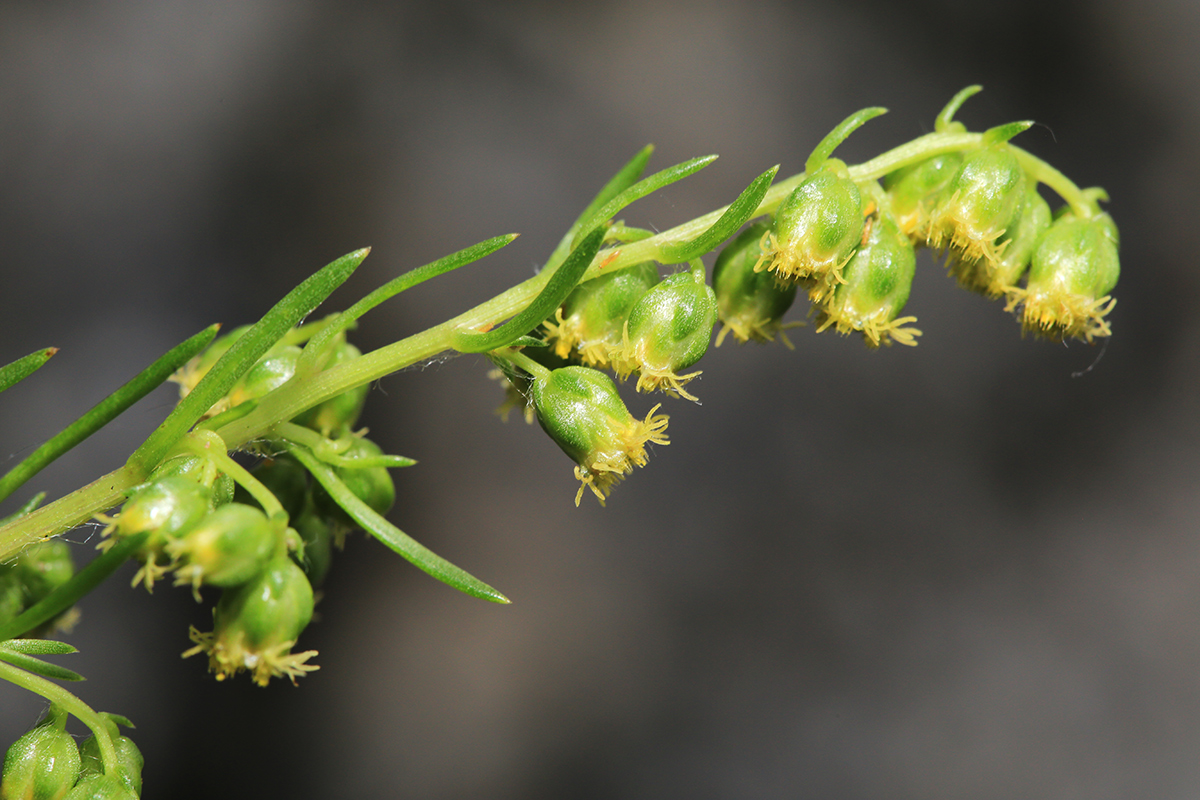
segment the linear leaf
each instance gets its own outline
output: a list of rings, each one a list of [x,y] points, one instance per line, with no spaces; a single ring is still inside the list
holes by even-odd
[[[58,348],[53,347],[40,350],[18,359],[0,368],[0,392],[4,391],[30,375],[46,363],[54,354],[58,352]]]
[[[553,274],[541,292],[526,308],[500,327],[488,332],[461,330],[454,332],[452,346],[460,352],[469,353],[485,352],[506,346],[526,334],[554,313],[574,288],[598,252],[605,234],[603,226],[592,231]]]
[[[3,644],[0,644],[0,660],[8,663],[32,673],[54,680],[77,681],[85,680],[83,676],[73,671],[20,652],[6,648]]]
[[[716,154],[692,159],[673,166],[656,173],[623,190],[592,214],[588,221],[579,226],[572,243],[572,248],[577,247],[581,239],[596,226],[605,222],[633,202],[677,181],[689,176],[712,163],[717,158]]]
[[[776,165],[759,176],[747,187],[712,226],[689,242],[664,244],[660,251],[664,263],[683,263],[708,253],[729,237],[753,216],[774,179],[780,166]]]
[[[0,478],[0,500],[4,499],[53,461],[90,436],[165,381],[176,371],[211,342],[219,329],[219,325],[211,325],[170,350],[37,449]]]
[[[329,494],[350,516],[358,525],[415,566],[435,578],[471,596],[497,603],[511,603],[509,599],[493,588],[429,550],[386,520],[350,491],[331,468],[325,465],[303,446],[293,446],[289,449]]]
[[[327,265],[293,289],[237,340],[129,459],[129,464],[147,472],[159,463],[169,450],[257,361],[268,350],[294,326],[309,314],[351,275],[369,253],[368,247],[343,256]]]
[[[654,145],[650,144],[643,148],[612,177],[594,198],[570,227],[548,261],[545,268],[552,269],[558,266],[569,253],[576,235],[584,224],[594,216],[597,211],[620,193],[627,189],[640,179],[654,149]]]
[[[16,652],[32,655],[55,655],[72,654],[78,652],[77,648],[65,642],[35,638],[30,639],[12,639],[0,642],[0,646]]]
[[[309,374],[328,342],[340,332],[350,327],[364,314],[383,302],[416,285],[476,261],[504,247],[517,238],[518,234],[508,234],[489,239],[412,270],[379,287],[332,320],[315,334],[303,351],[296,369],[296,375]]]

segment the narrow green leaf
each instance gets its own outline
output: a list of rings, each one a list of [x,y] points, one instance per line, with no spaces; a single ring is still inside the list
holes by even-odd
[[[292,446],[289,451],[302,463],[329,494],[350,516],[361,527],[415,566],[435,578],[471,596],[497,603],[506,604],[512,602],[498,591],[424,547],[378,514],[350,491],[331,468],[321,462],[306,447]]]
[[[689,176],[712,163],[717,158],[716,154],[689,160],[656,173],[623,190],[593,213],[577,230],[572,242],[572,249],[576,248],[583,237],[589,233],[594,227],[607,221],[633,202],[677,181]]]
[[[369,253],[368,247],[343,256],[327,265],[293,289],[237,340],[129,459],[129,464],[147,473],[162,460],[171,448],[204,414],[218,400],[228,392],[242,375],[287,332],[309,314],[350,276]]]
[[[58,352],[58,348],[53,347],[40,350],[18,359],[0,368],[0,392],[4,391],[30,375],[46,363],[54,354]]]
[[[937,116],[935,122],[935,132],[949,132],[955,130],[953,126],[953,118],[964,102],[984,88],[980,85],[970,85],[959,91],[946,105]],[[965,127],[959,124],[958,129],[965,131]]]
[[[121,566],[150,534],[146,532],[121,540],[107,552],[92,561],[61,586],[12,620],[0,625],[0,641],[13,639],[35,629],[68,609]]]
[[[517,238],[518,234],[507,234],[484,241],[407,272],[371,292],[344,312],[333,319],[312,337],[302,354],[296,368],[296,376],[308,375],[319,366],[316,362],[327,344],[340,332],[350,327],[365,313],[407,289],[478,260],[504,247]]]
[[[689,242],[670,243],[662,246],[660,251],[663,263],[683,263],[703,255],[711,251],[728,238],[753,216],[774,179],[780,165],[776,165],[759,176],[748,186],[711,227]]]
[[[1006,142],[1018,134],[1033,126],[1034,122],[1030,121],[1020,121],[1012,122],[993,127],[984,132],[983,137],[984,144],[995,144]]]
[[[85,680],[83,676],[73,671],[20,652],[8,649],[0,644],[0,661],[4,661],[27,671],[49,679],[71,681],[80,681]]]
[[[547,262],[546,269],[552,269],[558,266],[569,253],[573,242],[584,223],[591,219],[597,211],[620,193],[627,189],[640,179],[654,149],[654,145],[648,144],[641,150],[614,175],[589,204],[571,226]]]
[[[522,311],[498,328],[487,332],[460,330],[454,332],[452,346],[460,352],[469,353],[485,352],[506,346],[532,330],[558,308],[574,288],[598,252],[605,233],[604,227],[596,227],[554,273],[538,296]]]
[[[78,652],[77,648],[67,643],[59,641],[33,638],[34,639],[13,639],[0,642],[0,647],[6,648],[15,652],[33,655],[55,655],[72,654]]]
[[[830,156],[834,150],[854,131],[867,121],[883,114],[887,113],[887,109],[880,107],[868,107],[855,112],[842,121],[820,142],[806,161],[805,170],[811,176]]]
[[[221,326],[212,325],[194,335],[167,352],[138,374],[29,455],[0,479],[0,500],[5,499],[46,466],[97,431],[165,381],[177,370],[209,344]]]

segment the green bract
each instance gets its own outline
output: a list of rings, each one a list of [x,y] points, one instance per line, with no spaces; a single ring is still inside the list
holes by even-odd
[[[723,326],[715,342],[719,346],[727,333],[732,332],[737,341],[745,342],[751,339],[762,342],[772,342],[777,333],[790,348],[787,338],[781,334],[781,319],[793,304],[797,290],[795,284],[780,285],[779,281],[770,273],[754,269],[762,253],[760,243],[770,227],[764,222],[758,222],[749,226],[722,250],[713,267],[713,287],[718,305],[718,315]]]
[[[1104,213],[1084,219],[1068,213],[1054,222],[1042,237],[1033,255],[1026,287],[1012,295],[1010,308],[1020,304],[1024,330],[1055,339],[1078,338],[1089,341],[1112,333],[1105,317],[1116,304],[1109,294],[1119,278],[1118,231],[1110,216]]]
[[[866,240],[843,270],[844,282],[838,286],[834,295],[821,310],[822,319],[818,332],[834,325],[841,334],[860,330],[867,345],[873,347],[894,342],[912,346],[921,332],[903,325],[915,321],[915,317],[896,318],[907,302],[915,270],[915,255],[912,243],[889,214],[881,213],[872,221]]]
[[[804,281],[813,300],[820,301],[829,295],[839,282],[842,269],[861,240],[864,222],[861,193],[857,185],[843,174],[845,165],[831,158],[819,171],[805,179],[777,209],[767,245],[756,269],[767,270],[784,282]]]
[[[0,797],[4,800],[60,800],[72,789],[79,777],[81,765],[81,755],[73,737],[64,730],[65,714],[52,713],[39,725],[19,738],[8,750],[4,759],[3,776],[0,782]]]
[[[1019,215],[1026,188],[1025,174],[1011,146],[1007,142],[983,147],[966,154],[954,177],[942,192],[930,222],[927,238],[929,246],[949,249],[951,257],[971,262],[985,260],[994,263],[999,261],[1001,238],[1013,229]]]
[[[622,344],[623,326],[633,306],[648,290],[660,281],[655,262],[644,262],[622,270],[603,274],[576,287],[556,313],[555,321],[546,321],[547,340],[552,346],[554,354],[565,359],[577,354],[586,366],[603,368],[609,365],[611,352]]]
[[[563,367],[533,381],[532,402],[542,427],[567,455],[576,462],[575,475],[582,483],[576,497],[576,506],[580,502],[584,488],[589,488],[603,504],[612,487],[637,466],[644,466],[647,460],[645,443],[669,444],[665,432],[668,419],[666,415],[656,415],[657,404],[641,422],[633,417],[621,399],[611,378],[595,369],[581,367]]]
[[[311,620],[313,608],[313,590],[304,573],[290,558],[283,556],[274,560],[254,579],[238,587],[224,591],[214,613],[214,632],[202,633],[193,628],[190,635],[197,646],[184,653],[185,657],[203,652],[209,656],[209,667],[220,681],[244,669],[249,670],[257,684],[265,686],[272,677],[287,676],[293,681],[305,673],[319,668],[305,662],[318,653],[314,651],[292,654],[290,650],[299,635]]]
[[[622,347],[613,353],[612,368],[622,379],[638,371],[637,391],[651,391],[657,389],[692,400],[697,399],[682,388],[700,372],[680,376],[678,372],[696,363],[707,351],[718,313],[716,296],[699,271],[687,271],[671,275],[645,293],[631,309],[625,328]]]

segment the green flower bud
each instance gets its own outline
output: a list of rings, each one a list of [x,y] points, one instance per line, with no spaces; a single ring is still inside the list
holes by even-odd
[[[943,192],[958,171],[964,158],[960,152],[951,152],[937,155],[889,174],[884,179],[884,186],[891,198],[892,211],[900,230],[915,241],[924,242],[928,236],[931,214]]]
[[[242,376],[227,395],[228,407],[234,407],[249,400],[259,398],[282,385],[291,378],[295,371],[297,361],[302,351],[297,345],[276,345]]]
[[[230,503],[212,512],[183,537],[166,543],[166,551],[181,565],[176,568],[176,585],[192,584],[196,596],[201,584],[228,587],[245,583],[261,571],[281,544],[280,533],[261,510],[241,503]]]
[[[639,392],[660,389],[673,396],[681,396],[694,401],[695,397],[684,390],[683,386],[698,375],[699,371],[681,376],[677,372],[694,364],[706,353],[718,313],[716,296],[699,271],[687,271],[672,275],[653,287],[640,298],[631,310],[623,332],[623,346],[612,353],[612,369],[623,379],[636,371],[640,373],[636,388]]]
[[[27,595],[28,605],[32,605],[45,597],[72,578],[75,571],[68,542],[62,539],[52,539],[31,546],[22,551],[15,560],[16,568],[22,576]]]
[[[1001,237],[1016,224],[1026,190],[1026,176],[1010,146],[1004,143],[984,147],[967,153],[954,177],[942,192],[940,200],[931,218],[927,239],[929,245],[936,248],[948,248],[953,256],[969,262],[986,260],[995,263],[999,261]]]
[[[352,429],[360,416],[370,389],[370,384],[363,384],[325,401],[294,418],[293,422],[315,430],[327,437],[335,437]],[[361,356],[361,351],[353,345],[343,340],[336,344],[332,355],[323,369],[327,370],[352,361]]]
[[[1087,219],[1068,214],[1055,221],[1043,235],[1033,255],[1026,287],[1010,294],[1009,310],[1020,304],[1023,329],[1039,335],[1057,339],[1080,338],[1091,342],[1094,338],[1112,335],[1105,317],[1116,304],[1110,293],[1119,278],[1118,235],[1116,227],[1108,214],[1098,214]]]
[[[781,285],[769,272],[753,270],[762,253],[760,243],[770,228],[765,222],[756,222],[748,227],[724,248],[716,260],[713,270],[713,286],[718,305],[718,314],[723,326],[715,341],[718,347],[727,333],[732,332],[737,341],[743,343],[751,339],[761,342],[771,342],[777,333],[790,349],[791,344],[781,331],[781,319],[793,304],[797,290],[795,284]]]
[[[286,676],[293,680],[319,667],[304,662],[318,653],[314,651],[292,654],[290,650],[299,635],[311,620],[313,605],[312,587],[302,571],[289,557],[275,558],[254,580],[223,592],[214,612],[214,632],[202,633],[192,627],[190,636],[197,646],[183,654],[185,658],[202,652],[209,656],[209,667],[220,681],[244,669],[249,670],[257,684],[264,687],[271,677]]]
[[[590,489],[603,504],[611,489],[637,466],[644,466],[647,460],[645,443],[669,444],[665,431],[668,420],[667,415],[656,415],[657,404],[641,422],[633,418],[621,399],[611,378],[596,370],[583,367],[565,367],[551,371],[548,377],[534,380],[532,394],[533,404],[542,427],[567,455],[576,462],[575,476],[582,482],[574,502],[579,505],[585,488]]]
[[[915,253],[910,241],[890,215],[881,212],[871,223],[864,243],[843,270],[844,280],[823,310],[818,333],[833,325],[842,334],[860,330],[868,347],[894,343],[916,346],[915,337],[921,334],[919,330],[902,326],[916,320],[913,316],[896,318],[907,301],[915,271]]]
[[[1034,249],[1051,223],[1051,212],[1049,206],[1037,190],[1037,181],[1028,180],[1023,201],[1015,224],[998,239],[996,248],[997,260],[982,259],[971,261],[953,258],[948,266],[962,286],[994,298],[1010,294],[1029,266]]]
[[[0,565],[0,622],[9,621],[41,600],[70,579],[74,574],[74,565],[71,558],[70,545],[62,539],[53,539],[24,548],[9,564]],[[70,627],[76,615],[73,611],[68,611],[36,629],[29,635],[42,635],[56,628]]]
[[[383,467],[359,467],[337,466],[334,471],[351,492],[381,516],[391,509],[395,499],[394,483],[388,470]],[[319,513],[347,529],[355,527],[355,523],[319,484],[313,487],[314,504]],[[381,455],[382,451],[376,443],[364,438],[356,437],[349,448],[343,455],[347,458],[356,458]]]
[[[138,800],[140,794],[130,789],[122,776],[111,774],[92,774],[80,781],[69,794],[65,796],[64,800]]]
[[[128,721],[110,714],[102,713],[102,717],[117,754],[117,762],[115,774],[109,773],[110,782],[114,777],[134,797],[139,796],[142,788],[142,771],[144,764],[144,759],[139,749],[131,739],[120,734],[116,719],[127,725]],[[88,782],[105,775],[98,742],[94,734],[84,740],[79,747],[82,763],[79,780],[81,784]],[[94,783],[93,793],[103,788],[107,791],[112,791],[107,783]],[[95,794],[86,794],[85,797],[93,797]],[[100,795],[121,797],[125,795]]]
[[[232,478],[217,469],[211,460],[194,454],[187,454],[173,457],[164,462],[151,473],[151,482],[172,476],[184,477],[206,489],[208,493],[210,511],[231,501],[235,488]]]
[[[134,577],[133,586],[143,582],[147,589],[152,591],[155,581],[169,571],[169,559],[163,550],[168,541],[182,537],[210,512],[211,491],[191,478],[178,474],[170,474],[143,485],[132,494],[116,518],[105,528],[105,533],[110,535],[101,545],[105,550],[119,539],[150,531],[150,535],[135,556],[144,563]]]
[[[293,458],[286,454],[260,461],[251,471],[252,475],[268,489],[279,501],[289,518],[293,518],[302,512],[308,495],[308,472]],[[243,487],[237,486],[234,493],[234,501],[258,507],[257,502]]]
[[[306,509],[291,522],[304,544],[302,561],[299,563],[313,586],[320,586],[331,565],[334,532],[329,523],[311,509]]]
[[[841,272],[861,240],[864,223],[861,192],[845,173],[845,165],[831,158],[821,169],[804,180],[779,207],[756,269],[770,271],[783,282],[807,281],[811,299],[818,302],[829,296],[840,281]]]
[[[74,738],[64,730],[66,714],[53,706],[50,714],[36,727],[19,738],[7,751],[0,781],[0,798],[7,800],[61,800],[74,786],[80,774],[81,757]]]
[[[585,365],[600,368],[608,367],[612,350],[621,347],[624,323],[635,303],[651,288],[660,281],[655,262],[644,262],[628,268],[605,274],[580,284],[571,293],[556,314],[554,323],[548,320],[545,324],[547,341],[551,343],[555,355],[565,359],[577,352]]]

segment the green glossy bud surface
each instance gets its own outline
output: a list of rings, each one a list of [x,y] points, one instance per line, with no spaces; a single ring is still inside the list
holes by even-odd
[[[771,342],[780,330],[781,319],[793,304],[797,289],[795,284],[781,286],[779,282],[770,272],[754,270],[762,253],[760,243],[770,227],[764,222],[756,222],[748,227],[724,248],[716,260],[713,270],[713,287],[718,305],[718,315],[723,327],[717,339],[718,346],[727,332],[732,332],[739,343],[752,339],[762,342]]]
[[[229,407],[236,406],[251,399],[259,398],[282,385],[291,378],[295,371],[297,361],[302,351],[297,345],[276,345],[242,376],[229,393]]]
[[[1083,219],[1069,214],[1055,221],[1043,235],[1033,254],[1026,287],[1015,299],[1023,304],[1023,325],[1026,330],[1054,338],[1081,338],[1087,340],[1110,335],[1111,331],[1105,317],[1116,303],[1109,295],[1119,279],[1118,234],[1112,219],[1106,213]]]
[[[80,774],[81,755],[73,737],[65,731],[58,722],[51,719],[23,735],[9,748],[4,760],[3,775],[0,785],[0,797],[4,800],[61,800],[74,786]]]
[[[168,543],[167,551],[182,562],[176,571],[177,584],[190,583],[195,587],[204,584],[225,587],[241,584],[251,579],[261,571],[277,548],[280,538],[263,512],[256,508],[240,503],[230,503],[212,512],[182,538]]]
[[[866,242],[856,253],[843,272],[845,283],[838,286],[833,297],[822,310],[822,320],[818,332],[834,325],[839,332],[861,331],[869,347],[895,342],[913,346],[920,331],[902,326],[916,317],[896,318],[907,302],[915,272],[915,253],[911,242],[891,216],[881,214],[873,219]]]
[[[198,646],[185,654],[208,653],[210,668],[220,681],[244,669],[251,671],[256,683],[265,686],[273,676],[289,676],[292,680],[317,667],[305,663],[315,652],[292,654],[290,648],[311,619],[313,608],[312,587],[302,570],[287,555],[272,560],[263,571],[251,581],[223,592],[214,612],[215,631],[207,635],[193,630],[192,637]]]
[[[609,364],[611,352],[621,345],[624,324],[635,303],[651,288],[660,281],[655,262],[644,262],[628,268],[606,274],[578,285],[567,298],[554,321],[546,323],[547,337],[552,344],[554,354],[565,359],[576,353],[585,365],[603,368]]]
[[[986,259],[992,262],[1000,260],[997,246],[1003,236],[1016,224],[1026,189],[1025,174],[1008,144],[995,144],[967,153],[954,177],[943,191],[932,218],[927,241],[933,247],[949,249],[953,257],[971,261]]]
[[[927,238],[930,216],[945,189],[958,171],[964,158],[959,151],[937,155],[889,174],[884,179],[883,185],[891,197],[892,211],[900,230],[916,241],[923,242]]]
[[[759,268],[768,270],[784,281],[811,280],[810,295],[817,301],[833,290],[842,268],[860,242],[864,225],[861,192],[853,182],[833,169],[822,169],[803,181],[780,206],[776,213],[769,239],[770,249]]]
[[[577,464],[576,475],[582,482],[575,501],[578,506],[584,488],[590,488],[603,503],[611,487],[634,468],[646,464],[645,442],[668,444],[664,432],[667,422],[666,415],[654,415],[657,405],[643,421],[635,420],[622,400],[612,379],[597,370],[583,367],[565,367],[551,372],[548,378],[533,381],[532,401],[540,424],[555,443]]]
[[[661,390],[696,400],[681,387],[698,374],[680,375],[676,373],[696,363],[707,351],[718,314],[716,295],[698,272],[686,271],[669,276],[642,296],[630,311],[622,347],[613,357],[612,367],[622,379],[636,371],[640,373],[637,385],[638,391]]]

